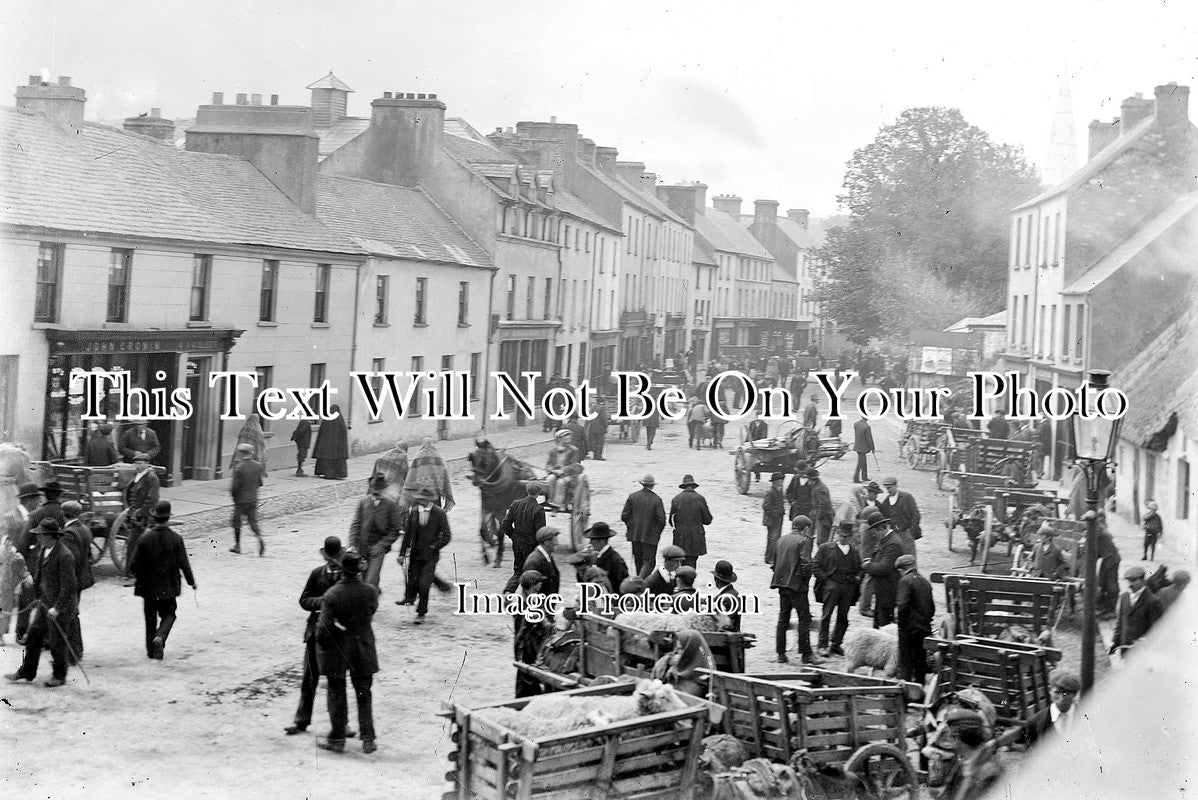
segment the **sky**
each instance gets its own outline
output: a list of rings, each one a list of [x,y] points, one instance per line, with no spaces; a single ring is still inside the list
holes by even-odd
[[[189,118],[214,92],[278,94],[282,104],[308,104],[307,85],[331,70],[355,90],[348,101],[351,116],[369,116],[369,101],[387,91],[437,93],[448,109],[484,133],[525,120],[571,122],[600,146],[616,147],[622,160],[642,161],[666,182],[697,180],[709,185],[708,196],[733,193],[746,201],[768,199],[824,217],[837,211],[846,161],[907,107],[933,105],[954,107],[999,142],[1020,146],[1034,164],[1045,158],[1062,76],[1069,75],[1080,162],[1090,119],[1116,117],[1121,99],[1170,81],[1193,86],[1198,65],[1198,14],[1191,0],[944,2],[739,2],[620,0],[586,3],[569,0],[323,0],[205,0],[199,3],[174,0],[9,0],[0,36],[0,67],[13,90],[32,74],[66,75],[88,92],[87,119],[112,122],[159,107],[167,118]]]

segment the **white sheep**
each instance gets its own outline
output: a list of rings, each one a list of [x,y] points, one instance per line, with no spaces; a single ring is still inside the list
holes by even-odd
[[[844,670],[851,673],[861,667],[869,667],[871,677],[875,669],[881,669],[886,677],[894,677],[897,672],[898,644],[897,625],[891,624],[878,629],[868,628],[852,628],[847,634],[843,642],[846,662]]]

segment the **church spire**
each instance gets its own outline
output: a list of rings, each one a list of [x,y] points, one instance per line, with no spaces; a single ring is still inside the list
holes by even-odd
[[[1078,168],[1077,155],[1077,140],[1068,72],[1068,67],[1062,72],[1056,107],[1053,118],[1047,155],[1041,170],[1043,181],[1050,186],[1054,186],[1062,182]]]

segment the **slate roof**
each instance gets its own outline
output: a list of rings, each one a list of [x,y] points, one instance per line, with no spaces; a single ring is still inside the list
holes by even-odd
[[[1171,227],[1198,210],[1198,192],[1193,192],[1179,197],[1155,217],[1139,227],[1126,239],[1114,247],[1062,290],[1066,294],[1088,293],[1108,278],[1145,248],[1165,234]]]
[[[955,323],[944,329],[944,332],[955,332],[970,333],[975,328],[1005,328],[1007,320],[1007,314],[1006,309],[985,317],[966,317],[959,320]]]
[[[318,153],[319,159],[322,160],[351,141],[369,128],[370,118],[346,117],[341,119],[329,128],[320,129],[316,131],[319,136]]]
[[[715,250],[746,255],[772,261],[774,257],[751,234],[729,215],[710,207],[700,214],[696,214],[694,227],[696,231],[708,241]]]
[[[317,186],[317,215],[328,227],[352,239],[370,253],[387,257],[488,268],[493,266],[485,251],[460,228],[421,190],[339,176],[319,175]]]
[[[1122,437],[1141,445],[1155,434],[1165,429],[1175,413],[1179,425],[1185,428],[1189,436],[1198,438],[1198,316],[1198,300],[1192,299],[1189,308],[1138,355],[1113,374],[1111,384],[1124,390],[1129,400],[1128,411],[1123,421]]]
[[[520,163],[519,159],[502,151],[489,142],[481,133],[463,119],[458,117],[445,118],[442,141],[443,145],[450,154],[461,160],[472,163],[513,164]]]
[[[788,217],[778,216],[776,219],[779,230],[797,246],[803,249],[813,249],[819,247],[820,236],[809,228],[805,228],[801,225]],[[753,225],[756,216],[750,214],[740,214],[740,224],[747,229]]]
[[[353,92],[352,88],[336,77],[331,71],[325,76],[306,87],[308,89],[333,89],[348,92]]]
[[[692,227],[681,218],[652,192],[647,191],[643,187],[626,180],[622,176],[616,175],[614,180],[623,186],[628,191],[632,192],[656,214],[685,227]]]
[[[39,113],[0,106],[0,189],[4,196],[4,223],[75,232],[236,245],[253,245],[361,255],[360,248],[301,211],[249,162],[231,156],[184,151],[155,139],[87,122],[77,134],[65,132]]]

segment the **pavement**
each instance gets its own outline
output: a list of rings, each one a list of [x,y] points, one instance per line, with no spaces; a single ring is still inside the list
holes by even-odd
[[[260,491],[259,519],[268,519],[320,508],[363,495],[374,465],[382,451],[350,458],[347,463],[347,478],[343,480],[327,480],[311,475],[315,460],[309,459],[305,464],[306,477],[296,477],[293,460],[288,466],[269,470],[264,484]],[[172,503],[172,525],[184,538],[196,538],[215,528],[228,526],[232,508],[228,479],[209,481],[188,481],[178,486],[163,488],[159,497]],[[526,426],[504,430],[487,436],[498,450],[538,446],[546,451],[552,440],[551,434],[543,432],[539,421]],[[436,442],[437,450],[448,464],[464,461],[474,449],[473,436]],[[410,452],[415,452],[420,444],[411,444]]]

